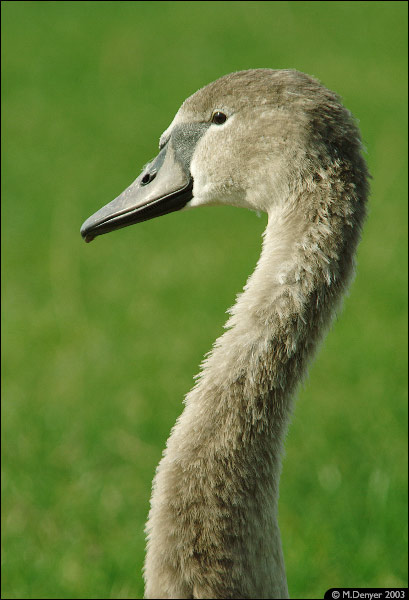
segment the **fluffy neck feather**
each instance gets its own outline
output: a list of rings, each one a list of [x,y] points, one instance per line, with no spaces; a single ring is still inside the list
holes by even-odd
[[[174,427],[156,475],[148,524],[148,551],[145,569],[147,598],[280,598],[288,596],[279,532],[276,519],[281,450],[294,391],[348,281],[353,269],[353,258],[364,210],[355,186],[334,190],[331,181],[338,179],[335,167],[316,183],[314,179],[304,180],[303,188],[289,195],[285,203],[270,213],[261,255],[256,268],[232,310],[225,332],[216,342],[212,351],[206,359],[196,385],[186,398],[186,408]]]

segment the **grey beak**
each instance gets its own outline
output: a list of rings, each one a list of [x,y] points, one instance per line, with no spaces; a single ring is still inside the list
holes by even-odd
[[[174,150],[170,140],[154,160],[149,163],[138,178],[118,197],[87,219],[81,227],[81,234],[86,242],[92,241],[95,237],[118,229],[163,215],[183,208],[192,197],[193,181],[187,165],[185,166],[182,161],[176,159]]]

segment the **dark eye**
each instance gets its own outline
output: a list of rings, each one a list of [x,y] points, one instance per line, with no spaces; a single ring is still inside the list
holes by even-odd
[[[223,112],[219,111],[215,111],[212,116],[212,123],[214,123],[220,125],[224,123],[227,119],[227,117]]]

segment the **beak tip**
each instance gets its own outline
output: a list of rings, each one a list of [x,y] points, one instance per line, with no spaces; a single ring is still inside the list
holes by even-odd
[[[85,242],[88,243],[92,241],[96,236],[93,234],[89,232],[90,228],[88,223],[89,219],[85,221],[80,230],[81,235]]]

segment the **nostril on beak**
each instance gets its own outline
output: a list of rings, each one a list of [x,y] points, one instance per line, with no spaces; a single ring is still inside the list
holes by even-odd
[[[143,177],[141,181],[142,186],[143,185],[146,185],[150,183],[156,176],[156,171],[151,172],[153,173],[146,173]]]

